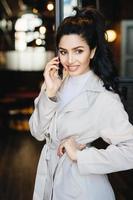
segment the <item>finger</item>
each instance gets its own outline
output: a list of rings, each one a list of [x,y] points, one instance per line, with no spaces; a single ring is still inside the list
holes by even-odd
[[[58,73],[58,70],[52,70],[50,74],[50,76],[53,81],[57,81],[58,82],[59,80],[59,83],[63,81],[62,80]]]
[[[83,150],[86,146],[85,144],[79,144],[78,148],[79,146],[79,150]]]
[[[57,154],[59,157],[63,155],[62,150],[63,147],[61,145],[58,147]]]
[[[65,152],[65,147],[62,145],[61,144],[58,148],[57,153],[58,156],[63,156],[63,155]]]
[[[58,70],[58,66],[54,65],[50,65],[49,68],[47,68],[44,72],[44,77],[49,76],[53,76],[54,72]]]
[[[56,63],[50,63],[50,65],[49,63],[45,69],[45,72],[48,72],[54,69],[58,70],[59,67],[58,66]]]
[[[51,68],[50,74],[51,78],[54,78],[58,71],[58,69],[54,68],[52,70]]]
[[[51,63],[55,63],[59,62],[59,58],[58,57],[54,57],[54,58],[50,60],[47,64]]]
[[[54,59],[50,60],[47,64],[45,68],[46,68],[46,69],[50,67],[48,66],[54,65],[58,65],[59,64],[59,60],[56,56]]]
[[[51,61],[47,63],[47,66],[46,64],[44,71],[44,75],[47,71],[48,72],[53,68],[57,68],[58,70],[59,60],[55,59],[56,60],[51,60]]]
[[[54,57],[51,61],[57,61],[55,60],[59,61],[59,57],[58,56]]]

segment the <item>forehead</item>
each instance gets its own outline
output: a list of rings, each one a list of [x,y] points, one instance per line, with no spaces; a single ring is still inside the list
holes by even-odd
[[[59,49],[60,47],[66,49],[74,48],[79,46],[83,46],[84,47],[88,46],[87,43],[82,36],[75,34],[69,34],[71,35],[66,35],[62,36],[62,37],[59,43]]]

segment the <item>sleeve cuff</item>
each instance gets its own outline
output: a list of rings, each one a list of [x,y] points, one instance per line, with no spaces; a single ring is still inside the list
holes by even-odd
[[[84,171],[84,167],[82,166],[83,152],[78,150],[77,153],[77,164],[79,171],[81,175],[85,175]]]

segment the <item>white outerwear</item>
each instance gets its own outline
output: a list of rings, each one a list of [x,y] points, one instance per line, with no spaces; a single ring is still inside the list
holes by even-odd
[[[115,199],[113,191],[106,174],[118,171],[127,170],[133,168],[133,126],[129,122],[127,113],[126,113],[118,95],[112,92],[106,90],[103,86],[103,82],[92,72],[81,92],[60,110],[58,110],[58,103],[51,101],[45,94],[43,86],[39,95],[35,100],[35,108],[29,122],[31,133],[37,140],[42,140],[46,139],[46,144],[42,150],[38,166],[34,191],[33,200],[113,200]],[[60,159],[57,155],[57,149],[61,140],[72,135],[76,137],[77,142],[87,144],[87,147],[83,150],[77,152],[77,162],[71,161],[65,153]],[[97,149],[90,144],[99,137],[100,137],[110,145],[105,149]],[[65,84],[67,79],[66,77]]]

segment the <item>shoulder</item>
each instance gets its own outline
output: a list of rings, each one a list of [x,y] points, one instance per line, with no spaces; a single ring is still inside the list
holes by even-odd
[[[98,101],[100,102],[101,106],[106,107],[113,108],[115,105],[115,107],[119,106],[123,107],[123,104],[121,100],[119,95],[118,94],[111,91],[106,90],[104,91],[99,94]]]
[[[107,127],[110,123],[115,124],[119,124],[124,123],[125,120],[128,120],[128,114],[125,109],[123,103],[122,103],[120,98],[119,95],[110,91],[100,92],[98,99],[97,97],[97,102],[96,106],[97,110],[97,114],[96,119],[97,123],[101,124],[100,127],[106,125]]]
[[[106,100],[115,101],[118,102],[116,101],[120,102],[121,100],[120,101],[120,97],[117,93],[111,92],[113,91],[104,90],[104,91],[100,93],[99,98],[102,98],[104,100],[105,99]]]

